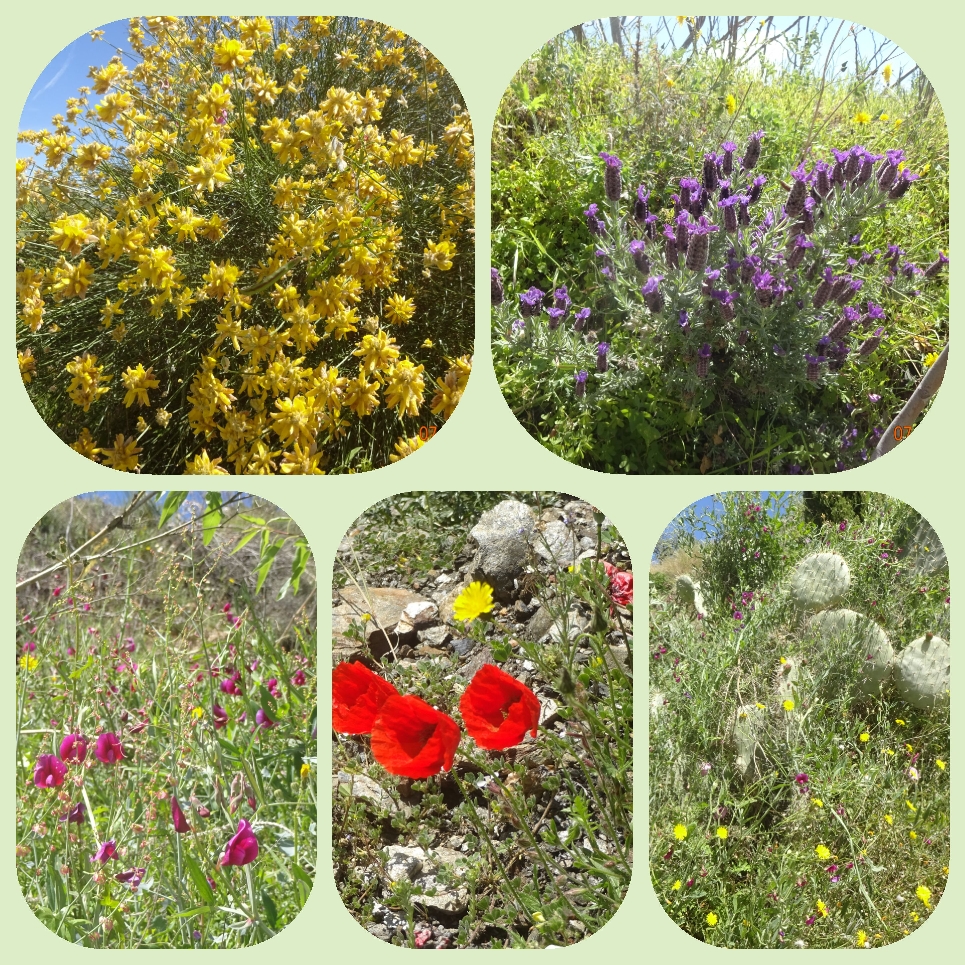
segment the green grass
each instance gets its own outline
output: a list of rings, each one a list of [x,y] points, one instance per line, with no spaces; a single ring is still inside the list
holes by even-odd
[[[912,543],[901,537],[914,511],[887,497],[869,493],[863,518],[808,521],[800,504],[791,509],[779,529],[777,567],[765,580],[720,580],[710,574],[738,573],[738,567],[714,556],[740,555],[740,544],[726,542],[728,532],[744,526],[742,544],[753,554],[761,544],[745,528],[753,496],[725,496],[725,514],[715,524],[721,538],[704,547],[696,572],[709,602],[703,621],[676,600],[668,578],[660,572],[651,583],[650,854],[652,886],[666,912],[681,928],[704,942],[732,947],[856,947],[860,930],[873,947],[898,941],[924,923],[942,896],[949,865],[950,749],[948,705],[925,711],[903,703],[890,684],[879,697],[863,697],[851,686],[864,658],[845,649],[824,650],[797,618],[788,595],[788,574],[799,559],[815,551],[840,553],[850,564],[851,584],[844,606],[870,616],[887,634],[897,653],[927,631],[949,638],[948,569],[925,575],[903,560]],[[760,742],[748,777],[738,774],[732,728],[739,708],[750,706]],[[778,686],[792,666],[799,674],[790,699]],[[759,535],[773,517],[753,513]]]

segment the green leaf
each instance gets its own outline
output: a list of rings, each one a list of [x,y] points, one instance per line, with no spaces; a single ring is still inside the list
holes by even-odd
[[[163,505],[158,525],[159,530],[179,509],[188,495],[188,491],[171,491],[166,495]]]
[[[303,536],[296,540],[295,547],[295,555],[292,563],[291,582],[292,594],[297,595],[299,588],[300,580],[311,557],[311,551],[307,541]]]
[[[283,545],[283,541],[279,540],[269,544],[267,546],[263,543],[260,561],[256,569],[257,577],[255,592],[257,594],[261,589],[278,553]]]
[[[213,904],[214,898],[214,894],[203,871],[192,856],[185,852],[184,857],[185,865],[191,878],[199,892],[205,904],[209,905]]]
[[[262,904],[269,927],[275,930],[277,923],[277,909],[275,903],[266,889],[262,888],[260,893]]]
[[[247,531],[239,541],[231,552],[232,554],[236,553],[260,532],[259,528],[254,528]]]
[[[215,532],[222,522],[222,518],[221,507],[222,503],[221,494],[217,492],[207,492],[205,497],[208,510],[203,518],[203,544],[206,546],[210,544]]]

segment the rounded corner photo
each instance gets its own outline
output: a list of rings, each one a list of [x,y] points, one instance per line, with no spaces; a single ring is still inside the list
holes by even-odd
[[[897,943],[926,925],[944,897],[950,862],[950,591],[948,562],[941,541],[927,519],[905,502],[875,491],[725,492],[700,499],[671,520],[653,553],[650,566],[649,755],[651,884],[662,909],[680,929],[704,943],[732,948],[874,949]]]
[[[544,492],[409,492],[375,503],[353,524],[339,547],[333,572],[333,868],[338,894],[359,927],[389,946],[436,949],[551,948],[572,945],[601,930],[617,913],[632,878],[632,650],[633,574],[627,546],[605,512],[576,497]]]
[[[860,24],[827,17],[676,17],[608,17],[573,27],[551,39],[522,65],[502,98],[492,132],[492,351],[498,384],[515,417],[537,442],[569,462],[600,472],[627,474],[815,474],[848,471],[885,455],[912,434],[941,384],[949,348],[949,137],[943,109],[925,73],[895,42]]]
[[[140,17],[108,23],[68,44],[39,74],[22,111],[17,141],[16,220],[17,358],[29,402],[61,441],[94,462],[120,471],[162,474],[331,474],[368,471],[395,463],[427,443],[457,407],[471,373],[474,335],[474,152],[471,120],[452,75],[423,45],[393,26],[354,17]]]
[[[279,934],[299,915],[313,887],[317,854],[316,591],[313,555],[298,525],[273,503],[239,492],[140,493],[104,491],[81,494],[55,506],[31,529],[19,557],[16,592],[16,874],[27,907],[52,934],[75,946],[101,949],[242,948]]]

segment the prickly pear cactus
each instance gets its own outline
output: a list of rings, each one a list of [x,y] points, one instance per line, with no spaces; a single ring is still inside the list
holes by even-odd
[[[920,708],[930,708],[948,699],[950,674],[950,646],[941,638],[929,633],[909,644],[901,653],[895,668],[895,681],[899,693],[908,703]]]
[[[840,555],[832,553],[811,554],[798,563],[791,580],[791,595],[797,607],[805,613],[816,613],[843,600],[850,585],[850,573],[846,561]]]
[[[705,607],[701,591],[700,584],[696,582],[688,575],[682,575],[677,578],[676,585],[677,597],[682,603],[692,605],[696,613],[702,617],[705,613]]]
[[[764,728],[764,713],[754,704],[747,704],[737,708],[732,721],[730,735],[736,751],[735,766],[741,778],[746,779],[752,776],[756,748]]]
[[[843,663],[850,657],[859,656],[861,661],[855,686],[859,692],[869,696],[879,695],[882,687],[890,678],[895,659],[894,650],[884,631],[870,618],[849,609],[825,610],[813,616],[808,626],[821,642],[825,659]]]

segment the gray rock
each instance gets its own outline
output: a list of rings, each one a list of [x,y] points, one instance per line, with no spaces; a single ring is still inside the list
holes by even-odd
[[[560,568],[572,565],[581,554],[594,548],[596,542],[585,536],[581,537],[575,530],[564,522],[558,520],[546,524],[541,534],[534,539],[534,549],[542,559]]]
[[[373,618],[364,623],[365,639],[373,655],[378,659],[388,653],[402,641],[411,645],[417,641],[412,626],[402,622],[405,609],[413,604],[433,604],[423,596],[404,589],[382,588],[370,588],[363,590],[352,587],[346,587],[337,591],[333,603],[332,626],[332,646],[336,658],[346,659],[344,651],[359,650],[357,642],[344,635],[352,623],[359,623],[363,614],[368,613]]]
[[[374,780],[365,775],[355,774],[339,771],[338,775],[333,777],[333,795],[344,793],[356,798],[370,801],[379,808],[394,814],[399,808],[389,793]]]
[[[414,881],[422,872],[426,855],[424,850],[420,847],[391,846],[387,848],[386,874],[390,882],[396,882],[406,880]]]
[[[534,512],[523,503],[513,500],[506,500],[484,513],[469,534],[478,546],[469,569],[469,581],[484,581],[494,588],[494,598],[504,602],[511,600],[516,577],[521,576],[530,554],[530,542],[536,522]]]
[[[445,647],[451,639],[451,634],[448,628],[444,626],[435,626],[420,631],[419,636],[422,642],[441,649]]]

